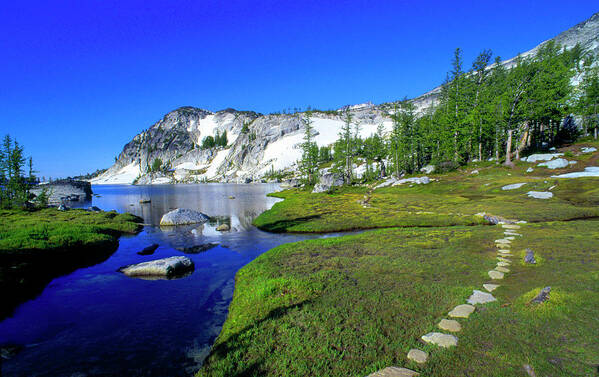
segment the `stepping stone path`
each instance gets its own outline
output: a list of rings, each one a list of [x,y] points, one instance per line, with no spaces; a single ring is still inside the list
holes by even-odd
[[[467,301],[468,303],[473,305],[478,304],[485,304],[487,303],[496,301],[496,298],[494,297],[489,293],[483,292],[478,290],[474,290],[473,293]]]
[[[517,231],[525,221],[515,221],[488,215],[484,217],[496,220],[493,224],[499,224],[504,230],[504,238],[495,240],[498,254],[497,258],[498,262],[494,270],[488,271],[488,276],[493,280],[499,280],[504,279],[506,273],[511,272],[507,267],[512,264],[509,258],[513,256],[510,249],[512,241],[514,241],[516,236],[523,237]],[[449,317],[466,319],[477,309],[473,305],[490,303],[498,300],[490,293],[498,288],[499,284],[483,283],[483,287],[487,292],[475,290],[467,300],[468,304],[462,304],[457,306],[448,313]],[[424,342],[445,348],[456,346],[459,339],[453,335],[440,332],[431,332],[420,337]],[[388,367],[372,374],[367,377],[410,377],[419,376],[417,372],[406,368]],[[442,319],[436,326],[442,330],[450,332],[461,332],[462,326],[458,321],[451,319]],[[407,359],[423,365],[428,359],[429,354],[419,349],[411,349],[407,355]],[[549,298],[550,287],[546,287],[532,302],[542,302]],[[526,254],[531,254],[528,248]],[[370,190],[366,196],[370,196]],[[365,196],[365,202],[369,201]]]
[[[504,278],[504,273],[498,271],[492,270],[493,271],[489,271],[488,274],[490,278],[495,280],[499,280]]]
[[[411,349],[408,353],[407,358],[417,363],[422,364],[426,362],[428,358],[428,353],[425,352],[417,349]]]
[[[461,327],[460,323],[455,320],[442,319],[439,323],[438,326],[440,329],[452,332],[457,332],[461,331]]]
[[[447,314],[451,317],[456,318],[468,318],[471,313],[475,311],[475,307],[471,305],[466,304],[462,304],[457,306],[451,311]]]
[[[498,288],[500,286],[496,284],[483,284],[483,286],[487,291],[491,292]]]
[[[367,377],[414,377],[419,376],[419,373],[409,369],[404,368],[392,367],[388,367],[386,368],[371,374]]]
[[[455,336],[447,334],[437,332],[433,332],[422,336],[421,339],[426,342],[434,344],[444,348],[448,348],[457,345],[458,340]]]

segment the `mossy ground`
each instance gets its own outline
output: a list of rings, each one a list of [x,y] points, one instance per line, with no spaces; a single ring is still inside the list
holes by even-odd
[[[228,318],[199,376],[349,376],[363,376],[387,366],[403,366],[419,371],[425,376],[526,376],[523,365],[530,364],[539,376],[592,376],[598,374],[599,352],[599,274],[599,178],[559,180],[550,177],[554,172],[539,168],[530,174],[524,173],[530,164],[519,163],[512,169],[497,167],[491,163],[480,163],[463,171],[437,176],[440,181],[424,186],[382,188],[373,192],[370,201],[372,208],[364,208],[356,202],[367,192],[367,188],[348,188],[329,194],[310,194],[298,191],[289,191],[278,194],[286,199],[256,219],[256,226],[273,231],[312,232],[394,227],[347,236],[314,240],[280,246],[267,252],[239,271]],[[436,329],[436,325],[454,306],[465,302],[474,289],[482,290],[482,284],[490,281],[486,273],[498,262],[494,240],[503,236],[501,227],[480,225],[479,211],[533,222],[523,226],[512,247],[514,255],[511,271],[494,294],[498,302],[480,307],[468,320],[460,320],[463,326],[457,347],[444,350],[422,344],[420,336]],[[429,360],[423,367],[408,361],[405,356],[411,347],[431,351]],[[552,286],[551,299],[540,306],[528,303],[544,286]],[[596,163],[598,155],[568,157],[578,161],[577,171]],[[551,186],[555,197],[549,200],[527,198],[526,191],[547,191]],[[525,247],[535,251],[538,263],[532,266],[522,263]],[[527,182],[520,190],[502,191],[502,185]]]
[[[0,309],[0,318],[10,314],[17,304],[40,292],[51,279],[78,268],[98,263],[107,258],[116,248],[118,244],[117,238],[122,234],[135,233],[141,229],[141,218],[128,214],[118,214],[114,212],[92,212],[81,210],[58,211],[57,209],[50,208],[36,211],[0,210],[0,289],[3,293],[3,303]]]
[[[45,250],[78,246],[87,246],[102,242],[114,240],[114,236],[124,233],[134,233],[140,229],[140,218],[127,213],[121,214],[114,212],[93,212],[82,210],[59,211],[53,208],[35,211],[0,210],[0,252],[19,252],[25,250]]]

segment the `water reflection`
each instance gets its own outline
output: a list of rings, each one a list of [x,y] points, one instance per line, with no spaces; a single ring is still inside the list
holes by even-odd
[[[206,185],[148,186],[93,186],[97,195],[90,203],[79,204],[85,207],[94,205],[106,210],[128,211],[142,217],[148,225],[139,235],[120,238],[118,250],[106,261],[53,280],[40,296],[19,306],[12,317],[0,322],[0,343],[23,345],[22,351],[2,364],[1,376],[96,376],[100,375],[157,376],[186,376],[196,371],[207,354],[225,319],[234,288],[234,275],[239,269],[265,251],[278,245],[316,236],[273,234],[262,232],[251,226],[254,217],[272,206],[278,199],[266,197],[267,193],[277,189],[277,185],[242,185],[210,184]],[[116,270],[125,265],[185,254],[194,261],[195,271],[189,276],[172,280],[143,280],[124,276]],[[175,208],[195,209],[214,217],[214,221],[190,226],[161,228],[157,225],[164,213]],[[218,245],[196,253],[186,254],[183,250],[206,244]],[[160,245],[152,255],[137,255],[139,251],[152,244]],[[232,231],[220,232],[215,228],[223,221],[231,225]],[[146,197],[151,203],[139,203]]]

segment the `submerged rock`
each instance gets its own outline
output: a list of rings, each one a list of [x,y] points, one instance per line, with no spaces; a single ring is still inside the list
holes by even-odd
[[[167,258],[161,259],[121,267],[118,271],[130,277],[163,277],[168,278],[184,274],[193,271],[194,265],[189,257],[177,256]]]
[[[137,254],[142,255],[150,255],[154,253],[154,251],[160,246],[157,244],[153,244],[149,246],[138,252]]]
[[[206,251],[215,247],[219,245],[218,243],[207,243],[205,244],[197,245],[180,249],[177,249],[187,254],[197,254]]]
[[[10,359],[19,353],[23,348],[23,346],[15,344],[2,344],[4,345],[0,345],[0,365],[1,363],[1,359],[6,359],[6,360]]]
[[[203,223],[209,220],[210,217],[198,211],[187,209],[182,209],[178,208],[163,215],[160,222],[160,226],[171,226],[192,224],[199,223]]]

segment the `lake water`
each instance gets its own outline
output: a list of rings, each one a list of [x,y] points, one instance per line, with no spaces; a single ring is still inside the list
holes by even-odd
[[[278,201],[265,195],[279,188],[272,184],[251,185],[205,184],[201,185],[116,186],[93,186],[94,193],[100,195],[82,206],[94,205],[106,210],[129,212],[141,216],[148,225],[138,235],[121,237],[117,251],[103,263],[54,279],[38,297],[20,305],[12,317],[0,322],[0,344],[9,343],[23,345],[23,350],[11,359],[2,361],[0,376],[187,376],[198,370],[225,319],[234,288],[234,275],[242,267],[262,253],[280,244],[316,237],[265,233],[250,225],[255,217]],[[127,277],[116,271],[121,266],[171,256],[186,255],[178,249],[211,242],[220,245],[201,254],[187,254],[194,261],[195,271],[189,276],[171,280],[145,280]],[[163,213],[175,208],[196,209],[215,217],[217,221],[201,225],[162,229],[157,226]],[[153,242],[161,245],[153,255],[141,256],[136,253]],[[223,234],[214,228],[223,222],[229,223],[233,229]],[[139,204],[141,198],[150,199],[151,203]]]

